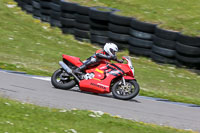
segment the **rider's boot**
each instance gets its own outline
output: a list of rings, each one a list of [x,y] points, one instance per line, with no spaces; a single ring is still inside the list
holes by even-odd
[[[76,68],[73,72],[73,73],[78,74],[82,74],[82,72],[80,72],[86,68],[86,65],[84,64],[78,68]]]

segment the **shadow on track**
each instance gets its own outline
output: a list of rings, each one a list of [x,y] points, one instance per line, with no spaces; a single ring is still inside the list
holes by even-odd
[[[111,93],[107,94],[101,94],[89,92],[79,90],[76,86],[75,88],[69,90],[64,90],[66,91],[71,91],[79,93],[81,93],[90,95],[99,96],[107,98],[111,98],[116,100],[120,100],[121,99],[117,99],[113,97]],[[141,103],[141,102],[135,99],[131,99],[129,100],[122,100],[125,101],[130,102]],[[62,90],[63,90],[65,89],[61,89],[52,87],[52,88]]]

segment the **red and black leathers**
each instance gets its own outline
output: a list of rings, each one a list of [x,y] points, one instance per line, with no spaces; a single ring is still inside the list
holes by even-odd
[[[111,56],[109,55],[104,51],[100,49],[101,50],[97,50],[94,55],[93,55],[87,59],[87,60],[83,62],[83,65],[78,68],[73,72],[78,73],[81,71],[85,69],[89,66],[94,65],[96,65],[103,61],[103,62],[105,61],[109,62],[110,60],[114,60],[119,62],[121,61],[117,60],[116,54],[115,56]]]

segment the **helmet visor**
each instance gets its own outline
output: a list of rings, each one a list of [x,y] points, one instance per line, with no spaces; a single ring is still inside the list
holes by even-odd
[[[116,51],[115,51],[111,48],[110,47],[110,52],[113,53],[111,54],[115,56]]]

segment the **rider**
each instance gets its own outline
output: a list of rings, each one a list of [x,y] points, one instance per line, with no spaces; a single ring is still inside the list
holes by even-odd
[[[123,63],[123,60],[118,60],[115,53],[118,52],[118,48],[116,44],[112,43],[106,43],[104,46],[103,50],[97,50],[95,54],[88,58],[83,64],[83,65],[78,68],[77,67],[74,71],[74,73],[81,73],[81,71],[85,69],[89,66],[93,64],[94,65],[99,64],[102,60],[106,60],[105,59],[109,61],[110,60],[114,60],[120,63]]]

